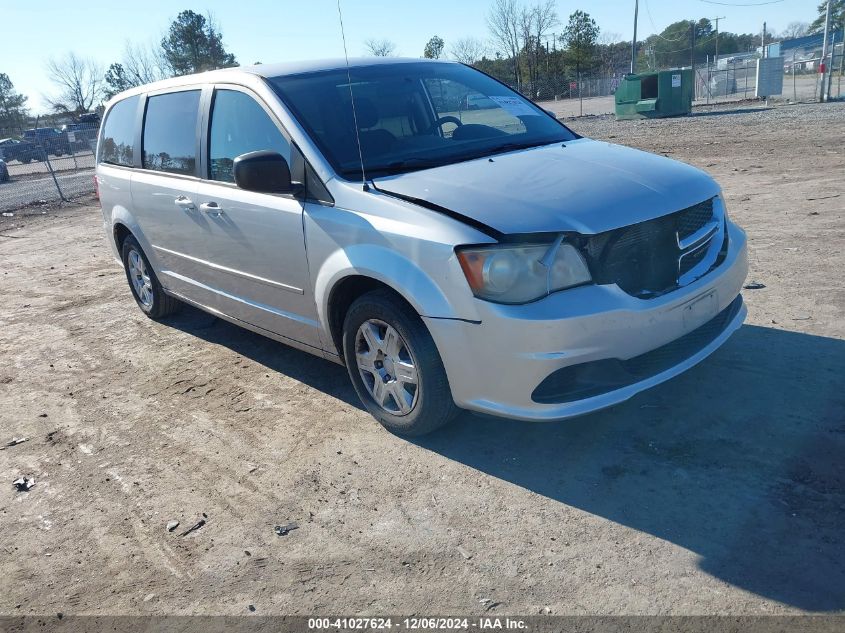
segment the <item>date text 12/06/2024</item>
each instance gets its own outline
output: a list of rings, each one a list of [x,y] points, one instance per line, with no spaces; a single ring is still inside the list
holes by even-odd
[[[339,618],[308,618],[308,630],[389,630],[393,629],[412,630],[523,630],[527,628],[526,622],[520,618],[500,617],[480,617],[476,618],[444,617],[419,617],[399,618],[359,617]]]

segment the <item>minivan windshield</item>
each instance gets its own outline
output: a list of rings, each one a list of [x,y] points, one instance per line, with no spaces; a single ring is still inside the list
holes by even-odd
[[[355,130],[356,122],[366,176],[370,178],[439,166],[513,150],[572,140],[577,136],[534,104],[491,77],[462,64],[430,62],[398,62],[282,76],[269,79],[272,86],[341,177],[353,179],[361,176],[361,164]],[[350,86],[355,108],[353,113]]]

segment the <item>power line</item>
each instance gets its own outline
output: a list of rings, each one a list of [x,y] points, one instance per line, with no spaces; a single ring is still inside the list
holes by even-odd
[[[657,33],[658,30],[653,20],[652,16],[650,12],[650,7],[647,0],[645,2],[646,11],[650,22],[655,32],[653,35],[665,41],[670,42],[679,42],[687,38],[685,36],[674,39],[664,37]]]
[[[753,3],[744,3],[722,2],[715,0],[700,0],[698,1],[710,4],[725,6],[738,7],[752,7],[768,5],[780,3],[785,0],[770,0],[761,2]]]
[[[704,44],[715,39],[715,33],[705,37],[700,38],[696,38],[695,49],[699,48],[703,44]],[[673,50],[665,51],[659,51],[660,54],[666,54],[684,51],[688,51],[692,48],[689,45],[682,48]],[[645,39],[648,41],[649,37]]]

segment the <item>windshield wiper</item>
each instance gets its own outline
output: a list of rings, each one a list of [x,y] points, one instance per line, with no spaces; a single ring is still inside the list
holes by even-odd
[[[494,154],[523,149],[542,146],[552,144],[558,141],[549,141],[546,140],[542,141],[537,141],[515,142],[506,143],[487,150],[488,154]]]
[[[443,161],[435,161],[427,158],[415,157],[411,157],[401,160],[392,162],[385,165],[367,167],[367,171],[389,173],[387,174],[438,167],[444,165]]]
[[[505,152],[552,144],[558,141],[532,141],[530,142],[514,142],[506,143],[490,148],[481,148],[472,152],[448,156],[440,160],[433,160],[429,158],[417,157],[410,157],[383,165],[367,167],[367,172],[377,172],[383,174],[394,174],[438,167],[450,164],[483,158],[492,155]]]

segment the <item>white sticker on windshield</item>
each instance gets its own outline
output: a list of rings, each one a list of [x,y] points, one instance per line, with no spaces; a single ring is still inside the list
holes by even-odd
[[[503,96],[490,96],[489,99],[493,101],[509,113],[515,116],[538,116],[541,114],[529,105],[517,97]]]

